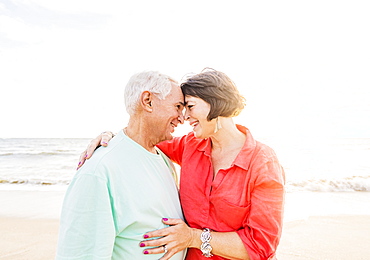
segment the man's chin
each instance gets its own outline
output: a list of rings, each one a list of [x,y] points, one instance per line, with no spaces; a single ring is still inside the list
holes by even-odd
[[[159,142],[168,141],[169,141],[173,139],[174,137],[173,138],[172,134],[167,134],[165,138],[164,136],[164,139]]]

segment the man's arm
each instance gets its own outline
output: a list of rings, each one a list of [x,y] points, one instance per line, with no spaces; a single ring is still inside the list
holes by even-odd
[[[78,174],[73,180],[68,189],[64,200],[60,222],[59,237],[56,260],[74,259],[111,259],[115,237],[115,229],[109,193],[107,184],[105,180],[96,176],[88,174]]]

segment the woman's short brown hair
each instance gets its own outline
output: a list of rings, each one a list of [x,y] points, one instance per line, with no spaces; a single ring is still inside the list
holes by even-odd
[[[245,98],[240,94],[232,80],[224,73],[212,69],[206,68],[200,73],[187,78],[186,81],[181,84],[181,88],[184,96],[191,96],[200,98],[210,104],[210,111],[207,117],[209,121],[219,116],[226,117],[233,117],[239,115],[245,105]]]

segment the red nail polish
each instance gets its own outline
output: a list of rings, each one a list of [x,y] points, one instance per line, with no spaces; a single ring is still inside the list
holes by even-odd
[[[163,218],[163,221],[168,221],[168,218]]]
[[[145,244],[144,243],[140,243],[140,247],[145,247]]]
[[[149,254],[149,252],[148,251],[144,251],[144,254]]]
[[[145,240],[146,239],[150,237],[148,235],[144,235]]]

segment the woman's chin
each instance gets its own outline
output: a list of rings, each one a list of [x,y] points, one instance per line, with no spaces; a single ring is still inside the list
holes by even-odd
[[[195,137],[198,138],[202,139],[207,138],[203,136],[201,132],[197,131],[193,131]]]

